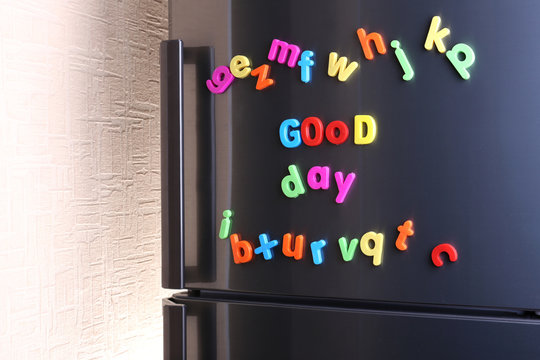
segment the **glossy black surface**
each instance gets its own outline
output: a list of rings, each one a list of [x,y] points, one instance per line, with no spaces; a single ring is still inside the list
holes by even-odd
[[[467,316],[455,316],[398,312],[385,312],[264,304],[198,301],[192,299],[164,300],[164,320],[166,325],[165,360],[199,360],[232,359],[236,360],[315,359],[378,359],[382,360],[445,359],[536,359],[540,357],[540,347],[538,343],[540,328],[539,321]]]
[[[538,44],[540,3],[536,1],[391,1],[387,0],[318,2],[303,0],[263,2],[255,1],[203,2],[199,3],[171,0],[171,38],[185,39],[188,46],[215,46],[216,66],[227,65],[233,55],[246,54],[256,66],[268,63],[276,86],[257,92],[254,77],[235,81],[227,93],[216,96],[217,155],[223,160],[218,161],[216,209],[214,215],[219,226],[223,209],[234,209],[233,230],[258,245],[258,235],[265,232],[278,241],[287,232],[306,235],[308,245],[303,261],[293,261],[277,250],[270,262],[257,255],[252,263],[234,265],[228,240],[197,236],[187,248],[200,241],[216,243],[216,281],[199,281],[195,276],[186,278],[186,287],[232,290],[263,293],[423,303],[540,309],[540,243],[538,239],[540,170],[540,129],[538,96],[540,48]],[[355,114],[370,114],[377,119],[378,133],[376,143],[361,147],[351,141],[337,147],[326,142],[315,148],[285,149],[278,140],[279,123],[288,118],[320,117],[325,124],[338,119],[351,125]],[[308,189],[306,195],[290,200],[281,193],[280,183],[290,164],[298,165],[305,179],[309,167],[328,164],[333,171],[356,172],[357,178],[344,205],[335,204],[335,181],[327,192]],[[469,81],[462,80],[443,54],[422,48],[433,15],[442,16],[442,25],[452,30],[445,42],[448,48],[459,42],[470,44],[477,56]],[[270,44],[275,37],[316,53],[312,84],[306,85],[300,81],[300,71],[266,59]],[[382,266],[374,267],[369,258],[358,253],[351,263],[343,262],[337,242],[340,236],[359,237],[369,230],[385,234]],[[344,84],[326,75],[328,54],[331,50],[360,63],[360,69]],[[360,27],[382,33],[389,53],[366,61],[355,31]],[[432,247],[444,242],[452,243],[459,251],[459,261],[436,269],[429,260]],[[412,82],[401,81],[402,73],[389,42],[398,38],[416,71]],[[409,251],[401,252],[395,248],[396,227],[409,218],[415,222],[415,236],[409,239]],[[324,263],[316,267],[311,260],[309,242],[327,238]],[[196,172],[194,165],[186,164],[185,172]],[[207,79],[197,79],[199,86]]]

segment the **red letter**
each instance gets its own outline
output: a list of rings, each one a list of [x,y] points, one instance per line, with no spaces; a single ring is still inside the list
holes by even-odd
[[[336,145],[342,144],[348,139],[349,135],[349,130],[346,124],[341,121],[337,120],[329,123],[326,129],[326,137],[328,141]],[[336,129],[338,132],[338,136],[336,136]]]
[[[272,79],[268,79],[268,77],[270,70],[270,66],[266,64],[264,64],[253,70],[251,72],[252,77],[253,76],[258,76],[256,87],[257,90],[261,90],[265,88],[274,84],[274,80]]]
[[[386,54],[386,48],[382,37],[379,33],[373,32],[367,35],[366,36],[366,32],[363,28],[357,29],[357,34],[364,52],[366,59],[371,60],[375,57],[374,56],[372,50],[369,43],[370,41],[374,42],[378,53],[381,54]]]
[[[251,261],[253,256],[253,250],[252,246],[248,241],[244,240],[240,240],[240,234],[231,234],[230,238],[233,257],[234,259],[234,263],[238,264],[242,263],[246,263]]]
[[[283,236],[283,240],[282,251],[285,256],[290,257],[294,257],[296,261],[303,258],[304,249],[305,243],[303,235],[299,235],[295,237],[294,252],[291,247],[292,243],[292,236],[289,232]]]
[[[323,139],[324,128],[322,122],[319,118],[315,117],[308,117],[302,122],[301,129],[301,136],[304,143],[308,146],[317,146],[322,143]],[[315,133],[313,139],[310,135],[310,125],[314,126]]]

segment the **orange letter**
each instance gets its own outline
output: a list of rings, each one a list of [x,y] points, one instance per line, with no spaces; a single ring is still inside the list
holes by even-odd
[[[240,234],[231,234],[230,238],[233,257],[234,259],[234,263],[238,264],[242,263],[246,263],[251,261],[253,256],[253,247],[248,241],[244,240],[240,240]]]
[[[382,37],[379,33],[373,32],[367,35],[366,36],[366,32],[363,28],[357,29],[357,34],[364,52],[366,59],[371,60],[375,57],[374,56],[372,50],[369,43],[370,41],[374,42],[378,53],[381,54],[386,54],[386,48]]]
[[[405,244],[405,242],[408,236],[410,236],[414,235],[414,230],[412,229],[413,223],[411,220],[408,220],[403,223],[403,225],[398,226],[397,230],[399,231],[399,234],[395,244],[397,249],[401,250],[402,251],[407,250],[407,244]]]
[[[305,243],[303,235],[299,235],[295,237],[294,252],[291,248],[291,244],[292,236],[289,232],[283,236],[283,240],[282,251],[285,256],[290,257],[294,257],[296,261],[303,258],[304,249]]]
[[[269,74],[270,70],[270,66],[266,64],[264,64],[253,70],[251,72],[252,77],[253,76],[258,76],[256,87],[257,90],[261,90],[265,88],[274,84],[274,80],[272,79],[268,79]]]

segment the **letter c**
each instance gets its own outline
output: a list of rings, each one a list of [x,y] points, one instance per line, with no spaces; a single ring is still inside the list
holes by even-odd
[[[445,243],[447,244],[441,244],[437,246],[432,250],[432,254],[431,255],[432,261],[435,266],[439,267],[443,266],[443,262],[440,256],[443,252],[448,254],[449,259],[452,263],[453,262],[457,261],[458,257],[458,253],[456,249],[452,245]]]

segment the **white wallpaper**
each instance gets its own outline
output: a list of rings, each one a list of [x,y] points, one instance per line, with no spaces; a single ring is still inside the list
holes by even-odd
[[[0,0],[0,359],[160,359],[162,348],[161,298],[168,294],[160,288],[160,171],[159,96],[159,42],[167,37],[167,0]]]

